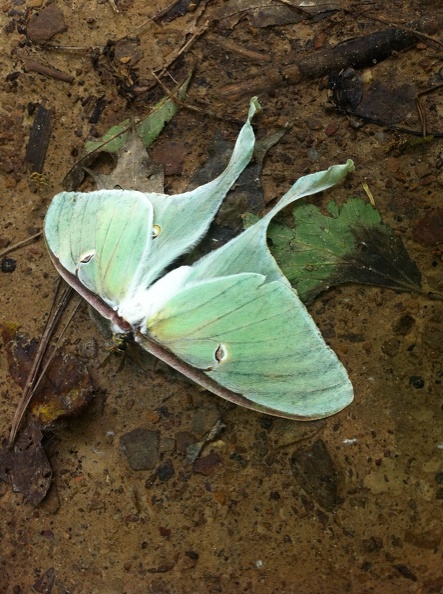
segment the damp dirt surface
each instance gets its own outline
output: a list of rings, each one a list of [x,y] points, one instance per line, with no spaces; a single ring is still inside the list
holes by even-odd
[[[131,351],[124,361],[108,356],[112,341],[102,335],[82,301],[58,348],[89,373],[91,402],[83,413],[45,433],[43,445],[52,469],[51,487],[40,505],[33,505],[6,482],[0,482],[0,593],[105,594],[225,594],[443,593],[443,303],[420,295],[348,283],[321,293],[308,309],[347,369],[355,389],[355,402],[338,414],[325,420],[298,422],[270,417],[227,403],[159,365],[143,362]],[[282,195],[298,177],[353,158],[357,169],[344,183],[314,200],[318,206],[356,196],[367,198],[362,184],[367,183],[383,220],[403,241],[430,291],[442,292],[442,208],[443,162],[442,85],[443,11],[437,2],[312,2],[311,15],[296,2],[181,2],[172,10],[170,1],[14,1],[0,5],[0,118],[0,251],[40,232],[51,197],[62,190],[62,180],[81,155],[84,142],[127,118],[142,118],[165,93],[152,72],[170,89],[194,69],[185,105],[163,131],[149,153],[165,167],[165,192],[181,192],[210,155],[217,134],[233,142],[246,115],[250,97],[258,94],[263,110],[253,123],[259,139],[289,123],[292,127],[267,153],[261,173],[264,206]],[[3,257],[0,278],[0,324],[39,340],[51,307],[57,277],[41,237]],[[371,42],[342,86],[328,84],[328,67],[312,70],[338,44],[399,26],[409,35],[413,22],[430,16],[424,35],[388,48],[384,56]],[[7,355],[9,345],[4,337],[0,350],[0,429],[6,438],[21,392]],[[336,75],[351,65],[339,58]],[[94,189],[92,179],[86,179],[81,189]],[[300,63],[311,70],[300,72],[293,68]],[[33,127],[36,116],[43,117],[41,127]]]

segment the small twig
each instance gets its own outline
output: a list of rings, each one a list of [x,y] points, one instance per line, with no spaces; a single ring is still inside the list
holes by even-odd
[[[418,92],[415,98],[416,107],[419,115],[422,128],[422,136],[425,137],[427,136],[426,119],[426,113],[420,100],[421,97],[435,91],[436,90],[443,87],[443,82],[428,88],[422,91]]]
[[[242,120],[238,120],[233,118],[229,118],[220,115],[208,109],[203,109],[199,107],[188,104],[181,100],[178,96],[173,94],[153,71],[151,71],[151,74],[155,80],[160,86],[165,93],[174,103],[180,107],[184,108],[197,113],[207,115],[216,119],[229,122],[233,122],[241,124],[243,123]]]
[[[217,44],[217,46],[236,53],[242,57],[249,60],[260,63],[270,63],[272,60],[270,52],[259,51],[255,51],[220,35],[209,32],[206,38],[209,42]]]
[[[22,52],[17,51],[16,54],[21,61],[23,62],[26,69],[32,71],[39,73],[51,78],[72,84],[76,78],[69,74],[49,66],[44,65],[30,56]]]
[[[44,43],[46,44],[41,44],[41,48],[45,50],[60,51],[68,51],[73,53],[77,53],[84,54],[90,52],[101,52],[104,48],[101,46],[71,46],[56,44]]]
[[[426,115],[423,107],[420,100],[419,94],[418,93],[415,97],[415,102],[417,111],[419,116],[421,127],[421,132],[423,137],[426,137]]]
[[[9,247],[4,250],[0,253],[0,258],[1,258],[14,251],[34,241],[39,238],[42,234],[42,232],[38,232],[38,233]]]
[[[64,291],[58,304],[55,297],[54,299],[45,329],[42,336],[38,349],[25,385],[11,425],[10,435],[8,441],[8,446],[12,447],[19,427],[24,414],[28,406],[32,396],[37,375],[48,343],[73,292],[73,288],[67,287]],[[61,281],[59,279],[56,290],[56,295],[59,290]]]
[[[115,13],[120,13],[120,12],[115,2],[115,0],[108,0],[112,8]]]
[[[365,182],[363,182],[362,185],[363,189],[367,195],[371,204],[375,209],[376,207],[376,206],[374,198],[370,189],[369,188],[368,184]]]
[[[190,38],[179,48],[171,52],[166,58],[165,62],[161,68],[157,69],[158,76],[161,76],[167,72],[167,70],[173,62],[190,48],[195,42],[210,26],[212,22],[208,20],[198,28],[196,24],[206,8],[206,2],[195,12],[196,16],[193,24],[187,33],[190,34]]]
[[[29,165],[33,175],[42,173],[45,159],[51,136],[51,130],[52,126],[51,121],[51,110],[47,109],[40,103],[36,108],[35,118],[30,131],[29,138],[26,149],[26,160]]]
[[[31,393],[29,397],[29,401],[31,400],[36,390],[44,376],[50,364],[58,350],[62,339],[74,316],[77,312],[81,302],[79,299],[65,324],[59,335],[51,353],[46,362],[37,379],[33,385]],[[67,295],[67,299],[69,299],[72,293]],[[70,288],[67,289],[70,290]]]
[[[380,62],[396,52],[412,48],[416,43],[416,33],[424,31],[428,33],[433,31],[442,24],[442,19],[432,19],[427,17],[408,25],[415,27],[419,31],[405,32],[405,28],[393,28],[382,31],[377,31],[364,36],[346,41],[333,47],[320,50],[300,58],[294,54],[293,63],[255,78],[241,81],[227,85],[219,91],[219,96],[225,99],[238,99],[245,95],[255,94],[285,86],[295,85],[308,80],[312,80],[349,67],[360,69],[373,65],[374,61]]]

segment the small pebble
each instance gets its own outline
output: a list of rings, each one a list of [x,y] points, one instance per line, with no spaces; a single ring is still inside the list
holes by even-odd
[[[193,472],[201,474],[205,476],[209,476],[213,474],[216,470],[222,466],[222,461],[220,457],[217,453],[211,453],[206,456],[195,461],[192,467]]]
[[[337,131],[339,127],[335,122],[330,122],[327,126],[325,130],[325,134],[328,136],[330,136],[334,135]]]
[[[317,150],[313,148],[309,148],[307,152],[308,158],[309,158],[311,162],[317,162],[319,159],[319,154]]]
[[[420,376],[410,376],[409,381],[410,385],[417,389],[421,389],[425,387],[425,383],[424,379]]]
[[[8,257],[4,257],[1,262],[1,271],[5,273],[10,273],[15,271],[16,267],[16,260],[13,259]]]
[[[139,427],[123,435],[120,440],[121,447],[127,457],[130,467],[134,470],[145,470],[154,468],[158,461],[159,453],[159,432]]]
[[[168,459],[160,465],[157,470],[157,476],[160,481],[164,482],[168,480],[174,476],[175,472],[175,470],[172,462],[171,459]]]
[[[31,42],[39,44],[44,43],[48,41],[57,34],[66,31],[67,27],[64,20],[62,11],[54,4],[53,4],[46,7],[39,12],[34,14],[30,19],[27,28],[27,34]]]

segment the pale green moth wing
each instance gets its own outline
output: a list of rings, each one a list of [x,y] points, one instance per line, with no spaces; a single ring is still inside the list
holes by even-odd
[[[90,302],[89,291],[98,296],[114,310],[126,299],[138,290],[146,267],[149,263],[150,248],[152,241],[153,206],[144,193],[134,191],[114,190],[101,190],[89,193],[73,192],[63,192],[54,197],[46,215],[44,229],[46,242],[52,259],[62,277]]]
[[[296,200],[325,190],[340,182],[348,173],[354,171],[354,165],[352,160],[348,160],[345,164],[332,166],[328,169],[299,178],[290,189],[264,217],[235,238],[220,248],[211,252],[193,265],[188,281],[196,281],[244,272],[254,272],[265,275],[267,282],[278,280],[290,286],[289,281],[285,278],[267,246],[266,233],[270,221],[278,212]]]
[[[353,391],[346,372],[333,351],[326,345],[315,323],[291,288],[279,281],[267,282],[264,275],[244,273],[200,282],[183,289],[146,321],[147,335],[190,365],[202,371],[219,385],[231,391],[232,395],[221,394],[225,398],[259,411],[294,419],[312,419],[326,417],[339,411],[352,401]]]
[[[205,235],[223,200],[235,181],[248,164],[253,154],[255,139],[253,130],[250,122],[255,113],[261,109],[257,99],[253,98],[250,103],[248,117],[239,134],[229,162],[225,170],[214,180],[191,191],[176,195],[147,194],[154,207],[154,239],[151,249],[150,265],[143,283],[146,288],[162,271],[167,266],[178,257],[195,246],[200,239]]]
[[[226,169],[214,180],[189,192],[173,196],[153,193],[143,194],[139,192],[119,190],[102,190],[88,193],[74,192],[63,192],[55,196],[49,208],[45,221],[45,238],[53,261],[60,274],[84,297],[105,315],[100,303],[100,298],[129,323],[136,323],[140,315],[140,298],[145,290],[168,265],[198,242],[206,232],[220,205],[232,185],[248,163],[252,155],[255,139],[250,120],[260,108],[257,100],[252,98],[247,119],[238,136],[233,153]]]
[[[327,346],[314,322],[274,260],[266,244],[266,231],[270,220],[278,212],[293,201],[326,189],[337,183],[355,168],[351,160],[343,165],[332,166],[327,170],[300,178],[265,217],[219,249],[207,255],[192,266],[174,270],[159,281],[158,306],[148,314],[141,331],[147,338],[141,338],[142,345],[150,351],[149,338],[193,367],[202,370],[206,376],[229,391],[225,393],[209,386],[213,392],[248,407],[285,417],[310,419],[328,416],[347,406],[353,400],[353,388],[345,370],[333,351]],[[167,296],[168,276],[177,278],[175,294]],[[158,293],[154,284],[149,293]]]

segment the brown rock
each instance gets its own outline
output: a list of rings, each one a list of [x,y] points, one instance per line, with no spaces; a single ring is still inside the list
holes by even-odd
[[[139,427],[123,435],[120,441],[121,447],[127,457],[130,467],[134,470],[145,470],[154,468],[158,461],[159,457],[159,432],[150,430],[145,428]]]
[[[34,43],[40,44],[49,40],[57,34],[66,31],[67,27],[64,21],[63,13],[61,11],[55,4],[51,4],[39,12],[33,15],[30,20],[27,29],[27,37]]]
[[[422,245],[431,247],[441,243],[443,243],[443,206],[432,210],[416,223],[413,230],[413,237],[416,242]]]
[[[195,461],[192,467],[193,472],[201,474],[205,476],[209,476],[213,474],[218,468],[222,466],[222,461],[220,457],[217,453],[211,453],[206,456]]]
[[[415,324],[415,319],[409,314],[405,314],[400,317],[393,322],[392,327],[394,334],[403,336],[408,334],[412,329]]]

